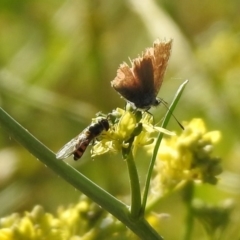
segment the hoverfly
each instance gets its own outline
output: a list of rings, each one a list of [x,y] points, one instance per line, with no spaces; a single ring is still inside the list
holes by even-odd
[[[57,159],[64,159],[68,157],[73,154],[74,161],[75,160],[77,160],[81,158],[91,141],[95,141],[93,140],[98,137],[104,130],[108,132],[109,127],[109,123],[107,119],[105,118],[100,118],[97,123],[93,123],[87,127],[76,137],[63,146],[57,153],[56,156]]]

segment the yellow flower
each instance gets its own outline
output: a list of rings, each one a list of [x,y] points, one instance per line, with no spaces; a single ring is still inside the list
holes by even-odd
[[[31,212],[26,212],[23,214],[13,214],[4,218],[0,218],[0,240],[15,240],[30,239],[35,240],[46,239],[51,240],[80,239],[80,237],[87,235],[94,235],[93,230],[95,229],[92,225],[94,221],[98,222],[97,220],[101,219],[103,214],[103,210],[93,203],[88,199],[86,197],[82,197],[81,201],[78,204],[70,206],[66,208],[60,207],[58,213],[55,217],[53,214],[45,212],[42,206],[35,206]]]
[[[183,181],[188,180],[196,180],[213,184],[217,182],[216,174],[217,175],[221,173],[220,160],[219,158],[211,156],[213,150],[214,144],[218,142],[221,136],[219,131],[215,131],[207,132],[204,122],[200,119],[194,119],[188,123],[184,123],[185,130],[178,136],[173,136],[162,140],[156,162],[155,169],[157,176],[154,180],[155,187],[162,192],[167,191],[175,187]]]
[[[106,131],[96,140],[94,145],[92,149],[92,157],[103,154],[107,152],[121,152],[123,148],[127,148],[129,145],[129,140],[134,137],[133,146],[133,152],[136,152],[137,147],[142,146],[148,145],[154,141],[152,134],[162,132],[170,135],[174,134],[164,129],[158,127],[154,127],[153,123],[153,119],[152,115],[146,112],[134,111],[135,112],[130,111],[126,111],[122,109],[118,108],[109,115],[110,120],[111,118],[110,126],[110,130]]]

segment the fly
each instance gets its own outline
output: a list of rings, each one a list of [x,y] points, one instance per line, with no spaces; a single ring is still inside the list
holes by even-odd
[[[56,156],[57,159],[64,159],[68,157],[73,154],[73,156],[74,160],[77,160],[81,158],[91,141],[95,141],[93,140],[98,137],[103,131],[108,131],[109,127],[109,123],[107,119],[103,118],[98,120],[98,122],[94,123],[93,123],[87,127],[76,137],[63,146],[57,153]]]

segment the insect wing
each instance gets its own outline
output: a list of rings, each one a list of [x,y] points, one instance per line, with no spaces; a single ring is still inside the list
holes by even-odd
[[[111,83],[112,87],[124,98],[137,108],[142,109],[148,109],[152,106],[156,106],[161,102],[156,98],[162,84],[164,75],[168,64],[169,57],[171,52],[172,40],[169,40],[158,40],[154,42],[154,46],[146,49],[142,56],[132,60],[131,61],[132,66],[129,66],[125,63],[121,64],[117,71],[117,75]]]
[[[57,159],[64,159],[68,157],[74,153],[76,151],[77,147],[78,146],[82,143],[81,142],[85,141],[86,139],[85,135],[82,133],[80,134],[76,137],[63,146],[57,153],[56,156]]]
[[[153,69],[152,60],[149,58],[143,58],[140,60],[137,59],[133,60],[134,68],[130,69],[128,65],[122,64],[118,70],[116,78],[112,82],[112,87],[126,99],[137,107],[141,108],[145,108],[147,106],[151,105],[153,100],[155,100],[154,89],[154,82]]]
[[[154,42],[154,48],[153,46],[154,54],[154,64],[155,68],[154,75],[154,83],[155,95],[157,96],[158,93],[162,84],[164,75],[165,74],[168,63],[168,61],[170,57],[172,45],[172,39],[164,41],[160,41],[159,39]]]

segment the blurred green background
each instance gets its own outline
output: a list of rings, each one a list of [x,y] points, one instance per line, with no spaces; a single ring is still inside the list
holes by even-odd
[[[98,111],[106,113],[117,107],[124,107],[124,102],[110,86],[110,82],[116,75],[116,71],[120,63],[136,57],[157,38],[174,38],[174,43],[168,68],[159,96],[170,104],[180,84],[188,78],[189,82],[175,113],[179,121],[188,121],[197,117],[203,118],[209,130],[219,130],[223,133],[221,142],[215,150],[215,154],[223,159],[224,172],[217,187],[208,186],[200,187],[195,195],[211,203],[216,203],[230,197],[235,200],[235,210],[231,220],[233,225],[239,224],[240,170],[240,148],[239,133],[240,109],[239,105],[240,95],[240,4],[238,0],[226,1],[222,0],[202,1],[191,0],[173,1],[162,0],[88,1],[60,1],[52,0],[34,1],[1,0],[0,5],[0,106],[49,148],[55,152],[88,125]],[[41,204],[49,211],[55,211],[59,205],[65,205],[78,202],[80,193],[37,160],[0,128],[0,217],[16,211],[31,210],[34,205]],[[122,196],[129,193],[129,188],[126,164],[119,155],[107,155],[91,160],[89,149],[80,161],[74,162],[71,157],[67,161],[95,182],[117,196]],[[176,194],[167,198],[156,211],[171,213],[171,219],[162,225],[162,232],[166,239],[178,239],[184,215],[184,210],[179,200],[180,195]],[[137,162],[143,184],[149,159],[138,157]],[[151,110],[157,123],[161,120],[167,110],[161,106]],[[182,131],[173,119],[168,130]],[[197,224],[195,234],[200,237],[204,234]],[[228,231],[233,236],[237,230],[233,228]],[[177,231],[170,231],[174,223]]]

